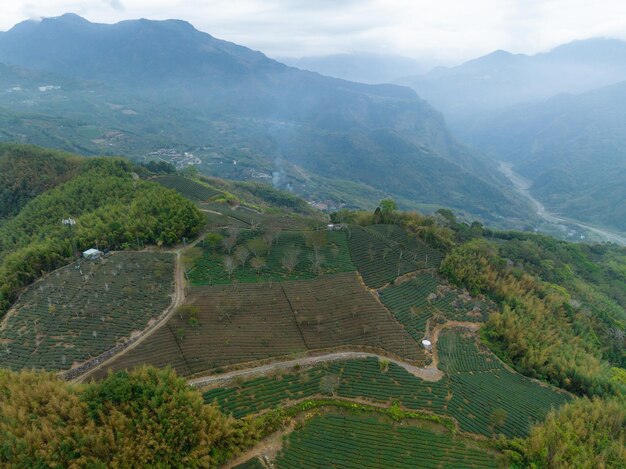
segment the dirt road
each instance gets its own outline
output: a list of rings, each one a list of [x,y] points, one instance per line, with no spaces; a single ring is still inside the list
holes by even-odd
[[[139,334],[128,341],[124,344],[106,352],[82,364],[79,368],[85,370],[76,376],[76,370],[69,370],[60,375],[65,376],[74,381],[80,382],[86,379],[99,369],[105,367],[120,356],[136,347],[140,344],[149,336],[165,324],[171,316],[183,303],[186,296],[185,277],[182,258],[182,252],[187,249],[196,245],[202,238],[202,236],[187,246],[180,247],[172,251],[164,251],[171,252],[176,256],[175,265],[174,280],[175,286],[171,304],[168,307],[157,319]]]
[[[190,380],[189,384],[195,387],[202,387],[219,382],[231,380],[240,377],[245,377],[247,378],[266,375],[276,371],[290,369],[298,366],[302,367],[306,367],[328,362],[372,357],[387,361],[396,364],[415,376],[423,379],[427,381],[438,381],[443,376],[442,372],[435,368],[425,367],[417,367],[404,362],[376,354],[364,352],[337,352],[318,356],[304,357],[287,361],[276,362],[256,367],[233,371],[218,375],[213,375]]]

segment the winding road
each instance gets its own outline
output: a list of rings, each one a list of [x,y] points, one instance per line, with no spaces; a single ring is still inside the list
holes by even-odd
[[[432,363],[425,367],[418,367],[405,362],[377,354],[365,352],[338,352],[315,356],[304,357],[286,361],[278,361],[263,365],[225,373],[217,375],[211,375],[189,380],[189,384],[195,387],[203,387],[241,377],[247,378],[261,376],[280,370],[284,370],[302,366],[311,366],[327,362],[374,357],[380,360],[385,360],[401,367],[413,375],[426,381],[434,382],[439,380],[445,375],[438,367],[437,341],[440,333],[443,329],[453,327],[460,327],[476,332],[480,327],[482,323],[449,321],[434,328],[431,334],[431,339],[433,352]]]
[[[260,366],[229,372],[217,375],[211,375],[191,380],[187,382],[194,387],[202,387],[217,383],[234,379],[240,377],[244,377],[248,378],[266,375],[275,371],[289,369],[300,366],[311,366],[327,362],[366,358],[374,357],[375,358],[397,364],[413,375],[422,379],[433,382],[441,379],[443,373],[435,367],[417,367],[408,363],[386,357],[378,354],[363,352],[338,352],[317,356],[311,356],[285,361],[279,361]]]
[[[68,378],[77,382],[81,382],[93,375],[98,370],[108,365],[120,356],[135,348],[158,329],[166,324],[169,319],[184,302],[186,297],[185,290],[185,278],[183,264],[182,253],[184,250],[194,246],[204,238],[200,236],[192,243],[186,246],[179,247],[172,251],[162,251],[165,252],[170,252],[176,256],[175,262],[174,281],[174,291],[171,304],[162,312],[160,316],[139,334],[133,337],[124,344],[122,344],[120,349],[114,353],[110,350],[105,352],[100,355],[95,357],[80,365],[81,372],[77,374],[75,368],[60,373],[61,376]]]
[[[499,170],[506,176],[513,185],[517,192],[521,194],[531,202],[535,208],[538,216],[551,223],[558,224],[566,223],[579,226],[581,228],[592,232],[600,236],[603,241],[612,242],[621,245],[626,245],[626,237],[619,234],[568,218],[556,215],[547,211],[544,205],[530,193],[531,182],[527,180],[513,171],[511,163],[500,162]]]

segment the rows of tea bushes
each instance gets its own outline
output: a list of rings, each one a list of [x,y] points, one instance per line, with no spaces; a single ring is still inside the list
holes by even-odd
[[[503,368],[502,363],[487,349],[477,344],[477,338],[475,334],[458,329],[455,333],[446,332],[442,334],[437,342],[437,350],[440,363],[440,369],[449,373],[470,372],[481,372],[486,371],[499,370]]]
[[[399,424],[373,414],[349,413],[329,413],[312,417],[302,428],[290,434],[275,461],[275,467],[282,468],[323,467],[362,468],[422,468],[443,467],[466,468],[495,468],[499,466],[493,453],[480,448],[447,432],[432,430],[414,425]]]
[[[443,253],[431,247],[425,242],[415,236],[410,234],[399,225],[389,224],[370,225],[365,229],[376,234],[397,247],[407,251],[412,261],[414,261],[420,269],[438,268],[443,258]]]
[[[193,201],[205,201],[220,193],[219,191],[206,185],[180,175],[170,175],[160,176],[154,179],[154,181],[165,187],[175,190],[185,197]]]
[[[103,260],[74,263],[56,271],[31,286],[14,306],[14,310],[5,318],[0,329],[0,366],[16,370],[24,368],[41,368],[49,370],[68,369],[74,364],[99,355],[129,337],[133,331],[143,330],[150,320],[160,315],[170,303],[173,287],[174,256],[170,254],[118,252]]]
[[[396,285],[392,285],[380,291],[381,299],[387,308],[393,313],[397,320],[403,324],[416,340],[420,340],[425,334],[427,321],[437,314],[443,319],[460,321],[479,322],[485,321],[488,316],[489,304],[464,295],[458,290],[451,287],[434,273],[420,273],[409,281]]]
[[[428,382],[416,377],[401,367],[393,363],[384,366],[374,358],[351,360],[320,365],[299,373],[292,373],[274,377],[262,377],[241,383],[237,386],[226,386],[207,390],[204,394],[205,401],[211,402],[215,400],[222,409],[237,416],[252,414],[297,400],[322,395],[331,395],[348,399],[365,399],[390,406],[395,401],[408,410],[423,410],[452,417],[459,422],[461,430],[490,436],[501,433],[509,437],[526,435],[532,423],[543,419],[552,406],[556,407],[569,400],[569,395],[549,388],[533,380],[495,365],[490,371],[480,371],[489,360],[497,360],[496,356],[480,357],[483,353],[473,342],[453,338],[459,335],[458,330],[444,330],[441,340],[461,344],[456,350],[463,350],[472,356],[463,363],[479,363],[478,370],[467,369],[448,373],[438,382]],[[440,366],[451,368],[446,361],[451,353],[444,353]],[[466,344],[475,346],[462,349]]]
[[[319,269],[315,269],[314,249],[306,239],[315,232],[309,231],[278,231],[271,243],[263,242],[264,234],[263,230],[241,230],[237,235],[235,244],[230,251],[234,258],[240,246],[250,252],[244,264],[240,261],[230,276],[225,267],[224,260],[228,253],[223,246],[210,246],[206,244],[198,245],[203,249],[201,257],[197,258],[188,273],[193,285],[205,285],[226,284],[234,282],[272,282],[290,280],[311,279],[319,276],[342,272],[351,272],[355,270],[349,255],[345,233],[340,231],[321,231],[322,244],[319,253]],[[263,265],[256,269],[253,262],[254,254],[251,244],[260,241],[263,246],[257,256],[263,259]],[[291,266],[287,259],[291,254],[295,258]],[[221,235],[226,238],[232,236],[225,230]]]
[[[378,288],[392,281],[399,276],[418,269],[417,264],[412,260],[410,255],[382,238],[369,232],[365,228],[352,225],[349,229],[349,240],[348,244],[352,260],[367,285],[372,288]]]
[[[359,282],[355,273],[343,273],[310,280],[268,284],[242,283],[191,288],[185,305],[169,319],[166,325],[153,333],[140,344],[111,363],[111,369],[129,368],[144,363],[160,367],[172,364],[181,375],[204,373],[224,366],[277,357],[287,357],[295,353],[348,346],[389,353],[418,364],[424,364],[425,355],[410,335],[393,319],[389,313]]]

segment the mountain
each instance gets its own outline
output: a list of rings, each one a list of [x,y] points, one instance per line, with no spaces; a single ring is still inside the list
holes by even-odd
[[[430,67],[428,63],[397,55],[392,55],[368,53],[347,53],[322,56],[312,56],[297,58],[278,58],[281,62],[294,67],[319,73],[324,75],[351,81],[373,84],[382,83],[391,83],[402,77],[425,73]]]
[[[610,227],[626,232],[626,112],[626,81],[578,95],[560,95],[539,104],[522,105],[489,114],[475,120],[465,134],[468,141],[492,155],[511,162],[519,173],[532,181],[531,191],[551,209],[577,219]]]
[[[439,67],[426,74],[402,80],[402,84],[409,85],[459,127],[463,126],[464,119],[471,119],[476,112],[487,111],[522,103],[543,100],[560,93],[578,93],[612,84],[626,79],[626,42],[614,39],[597,38],[575,41],[555,48],[547,52],[533,55],[515,54],[500,50],[451,68]]]
[[[9,139],[48,144],[31,138],[31,126],[38,137],[63,148],[96,154],[122,153],[136,157],[168,157],[170,150],[191,153],[200,160],[199,168],[206,173],[235,178],[270,178],[280,187],[292,189],[310,199],[330,198],[340,203],[362,205],[362,193],[374,197],[392,195],[405,207],[448,206],[487,218],[523,217],[529,209],[507,190],[489,159],[456,142],[440,114],[408,88],[392,85],[369,85],[354,83],[292,68],[270,59],[263,54],[210,36],[181,21],[124,21],[113,25],[95,24],[69,13],[60,17],[21,23],[0,35],[0,62],[48,75],[39,87],[1,94],[0,104],[22,130],[12,133],[8,125],[2,129]],[[20,88],[20,80],[14,79],[12,88]]]
[[[452,68],[440,68],[407,81],[416,91],[444,113],[452,128],[462,140],[495,159],[513,163],[513,169],[529,180],[531,193],[552,212],[570,218],[624,232],[626,228],[626,155],[624,149],[626,114],[623,110],[626,94],[626,41],[598,38],[568,43],[545,53],[533,55],[515,54],[500,50]]]

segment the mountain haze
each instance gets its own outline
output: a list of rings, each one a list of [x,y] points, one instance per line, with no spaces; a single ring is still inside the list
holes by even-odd
[[[473,126],[467,128],[466,138],[469,142],[493,155],[511,162],[519,173],[532,181],[531,189],[549,208],[587,222],[596,223],[626,232],[626,111],[626,81],[578,95],[561,95],[538,104],[516,106],[500,112],[487,115],[475,121]]]
[[[359,193],[396,196],[403,206],[426,204],[443,205],[485,216],[516,216],[527,212],[527,207],[510,194],[487,158],[458,143],[448,130],[441,115],[408,88],[391,85],[365,85],[327,77],[286,66],[250,49],[217,39],[182,21],[124,21],[114,25],[94,24],[72,14],[22,23],[0,35],[0,62],[74,79],[76,86],[32,96],[26,108],[24,101],[5,96],[0,102],[10,112],[36,112],[52,119],[72,119],[64,127],[88,123],[90,133],[121,133],[124,146],[97,135],[82,140],[80,145],[95,154],[120,150],[138,158],[157,148],[175,145],[210,148],[212,156],[219,155],[219,161],[203,158],[200,169],[223,176],[244,178],[259,173],[273,174],[276,183],[310,197],[325,196],[359,204]],[[67,100],[76,102],[71,108],[64,107]],[[114,106],[126,108],[122,117]],[[53,128],[47,132],[55,135],[60,131]],[[22,141],[30,141],[27,133]]]
[[[412,87],[444,113],[460,139],[496,159],[512,163],[513,169],[530,181],[530,190],[549,210],[559,215],[625,232],[626,228],[626,177],[625,131],[626,117],[626,41],[598,38],[573,42],[555,48],[548,52],[534,55],[514,54],[500,50],[452,68],[439,68],[409,81]]]
[[[596,38],[571,42],[546,52],[533,55],[515,54],[502,50],[468,61],[456,67],[439,67],[426,74],[400,80],[404,84],[409,85],[456,124],[478,112],[500,109],[516,104],[544,100],[560,93],[580,93],[615,83],[626,79],[626,42],[615,39]]]
[[[282,63],[302,69],[313,71],[325,75],[347,80],[373,84],[380,83],[392,83],[402,77],[425,73],[429,68],[428,64],[410,58],[396,55],[390,55],[367,53],[348,53],[323,56],[312,56],[297,58],[278,58]]]

